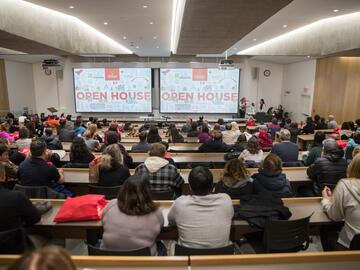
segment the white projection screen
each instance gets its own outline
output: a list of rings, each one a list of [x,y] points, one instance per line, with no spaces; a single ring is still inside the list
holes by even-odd
[[[172,69],[160,69],[160,113],[237,113],[239,100],[239,83],[240,69],[222,70],[214,68],[174,68]]]
[[[74,91],[76,112],[152,112],[151,87],[151,68],[73,68],[74,82]]]

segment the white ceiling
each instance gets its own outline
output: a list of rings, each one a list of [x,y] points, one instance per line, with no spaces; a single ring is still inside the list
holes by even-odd
[[[308,61],[316,58],[311,58],[299,56],[255,56],[250,58],[253,60],[257,60],[260,61],[267,62],[284,65],[299,62]]]
[[[233,54],[259,44],[266,41],[291,31],[319,20],[330,17],[356,12],[360,11],[360,0],[295,0],[287,6],[271,17],[231,47],[228,51],[229,54]],[[334,9],[340,10],[337,13],[333,12]],[[286,28],[282,27],[287,24]]]
[[[13,54],[11,55],[0,55],[0,56],[2,59],[11,61],[27,63],[38,63],[44,61],[42,60],[51,59],[58,59],[58,60],[62,59],[62,57],[54,55],[35,55],[23,54],[19,54],[15,55]]]
[[[172,0],[28,0],[26,1],[43,6],[78,18],[111,38],[135,53],[140,56],[170,56],[170,50],[171,29],[172,7]],[[69,6],[75,6],[71,10]],[[109,23],[104,26],[104,22]],[[126,35],[126,40],[122,38]],[[147,8],[142,7],[147,5]]]

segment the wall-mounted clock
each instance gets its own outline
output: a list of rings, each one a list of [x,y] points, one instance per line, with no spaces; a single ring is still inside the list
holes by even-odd
[[[263,73],[265,77],[269,77],[271,75],[271,71],[267,69],[266,70],[265,69]]]

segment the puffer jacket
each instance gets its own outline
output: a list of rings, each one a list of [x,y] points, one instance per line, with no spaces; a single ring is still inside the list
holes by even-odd
[[[347,163],[343,158],[344,152],[343,150],[338,150],[317,159],[307,170],[307,174],[309,178],[313,180],[313,185],[314,191],[316,195],[321,195],[322,190],[326,184],[329,188],[333,189],[339,180],[346,177]]]
[[[272,173],[263,169],[259,169],[259,173],[254,174],[252,177],[254,180],[253,184],[255,193],[266,192],[271,193],[273,196],[278,197],[287,197],[292,196],[292,190],[289,182],[284,173],[280,172]]]

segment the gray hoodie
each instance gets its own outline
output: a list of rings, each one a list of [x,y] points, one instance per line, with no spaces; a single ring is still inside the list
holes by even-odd
[[[334,189],[332,198],[330,200],[324,199],[321,202],[325,211],[331,220],[340,221],[344,220],[344,226],[341,231],[339,235],[338,243],[348,248],[349,248],[351,241],[356,234],[360,234],[360,179],[352,178],[350,179],[341,179],[337,184],[336,188]]]

